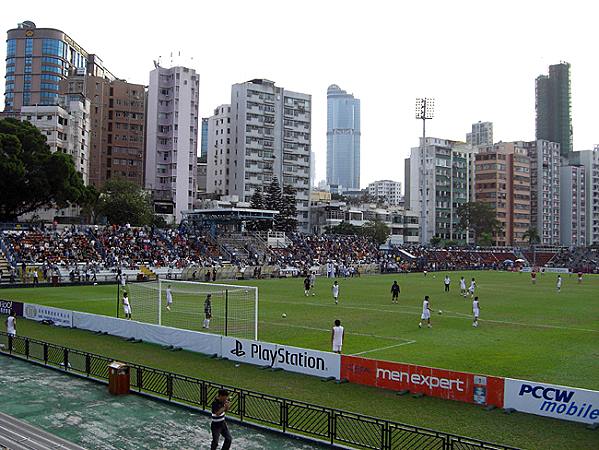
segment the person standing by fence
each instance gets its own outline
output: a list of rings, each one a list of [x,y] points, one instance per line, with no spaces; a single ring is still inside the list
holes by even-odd
[[[232,441],[232,437],[229,431],[225,418],[225,413],[230,409],[229,392],[224,389],[220,389],[217,396],[212,404],[211,409],[212,414],[211,415],[212,420],[211,425],[212,440],[211,445],[211,450],[217,450],[221,434],[224,438],[222,450],[227,450],[230,448]]]

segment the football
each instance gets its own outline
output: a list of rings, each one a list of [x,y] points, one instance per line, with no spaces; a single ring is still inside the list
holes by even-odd
[[[315,296],[315,293],[312,293],[312,296]]]
[[[442,310],[439,310],[438,313],[440,316],[442,314]]]
[[[282,318],[286,318],[287,317],[286,313],[283,313],[282,316]]]

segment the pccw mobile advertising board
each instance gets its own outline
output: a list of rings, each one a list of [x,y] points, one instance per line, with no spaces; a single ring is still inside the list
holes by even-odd
[[[484,405],[493,405],[497,407],[503,407],[503,378],[446,370],[423,366],[370,359],[343,355],[341,359],[341,377],[346,379],[350,382],[383,388],[391,390],[407,390],[411,393],[422,393],[428,396]]]
[[[239,362],[263,366],[325,378],[332,377],[339,380],[340,370],[340,361],[341,357],[339,354],[289,346],[258,341],[223,337],[222,342],[222,357]]]
[[[580,422],[590,424],[599,423],[599,392],[590,390],[529,381],[506,378],[505,385],[504,404],[506,408],[512,408],[518,411],[564,420]]]

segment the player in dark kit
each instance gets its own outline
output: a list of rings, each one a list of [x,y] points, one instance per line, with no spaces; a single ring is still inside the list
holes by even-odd
[[[398,299],[400,291],[400,287],[397,282],[398,281],[394,281],[392,287],[391,286],[392,299],[392,303],[398,303]]]

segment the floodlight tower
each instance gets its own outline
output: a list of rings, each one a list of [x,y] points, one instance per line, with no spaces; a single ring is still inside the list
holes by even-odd
[[[427,243],[427,232],[426,209],[425,197],[427,193],[426,190],[427,182],[426,178],[429,173],[426,169],[426,159],[425,155],[426,147],[426,120],[431,120],[434,116],[434,98],[417,98],[416,101],[415,114],[415,118],[422,120],[423,129],[421,145],[419,174],[420,200],[420,218],[421,224],[420,228],[421,232],[420,243]]]

